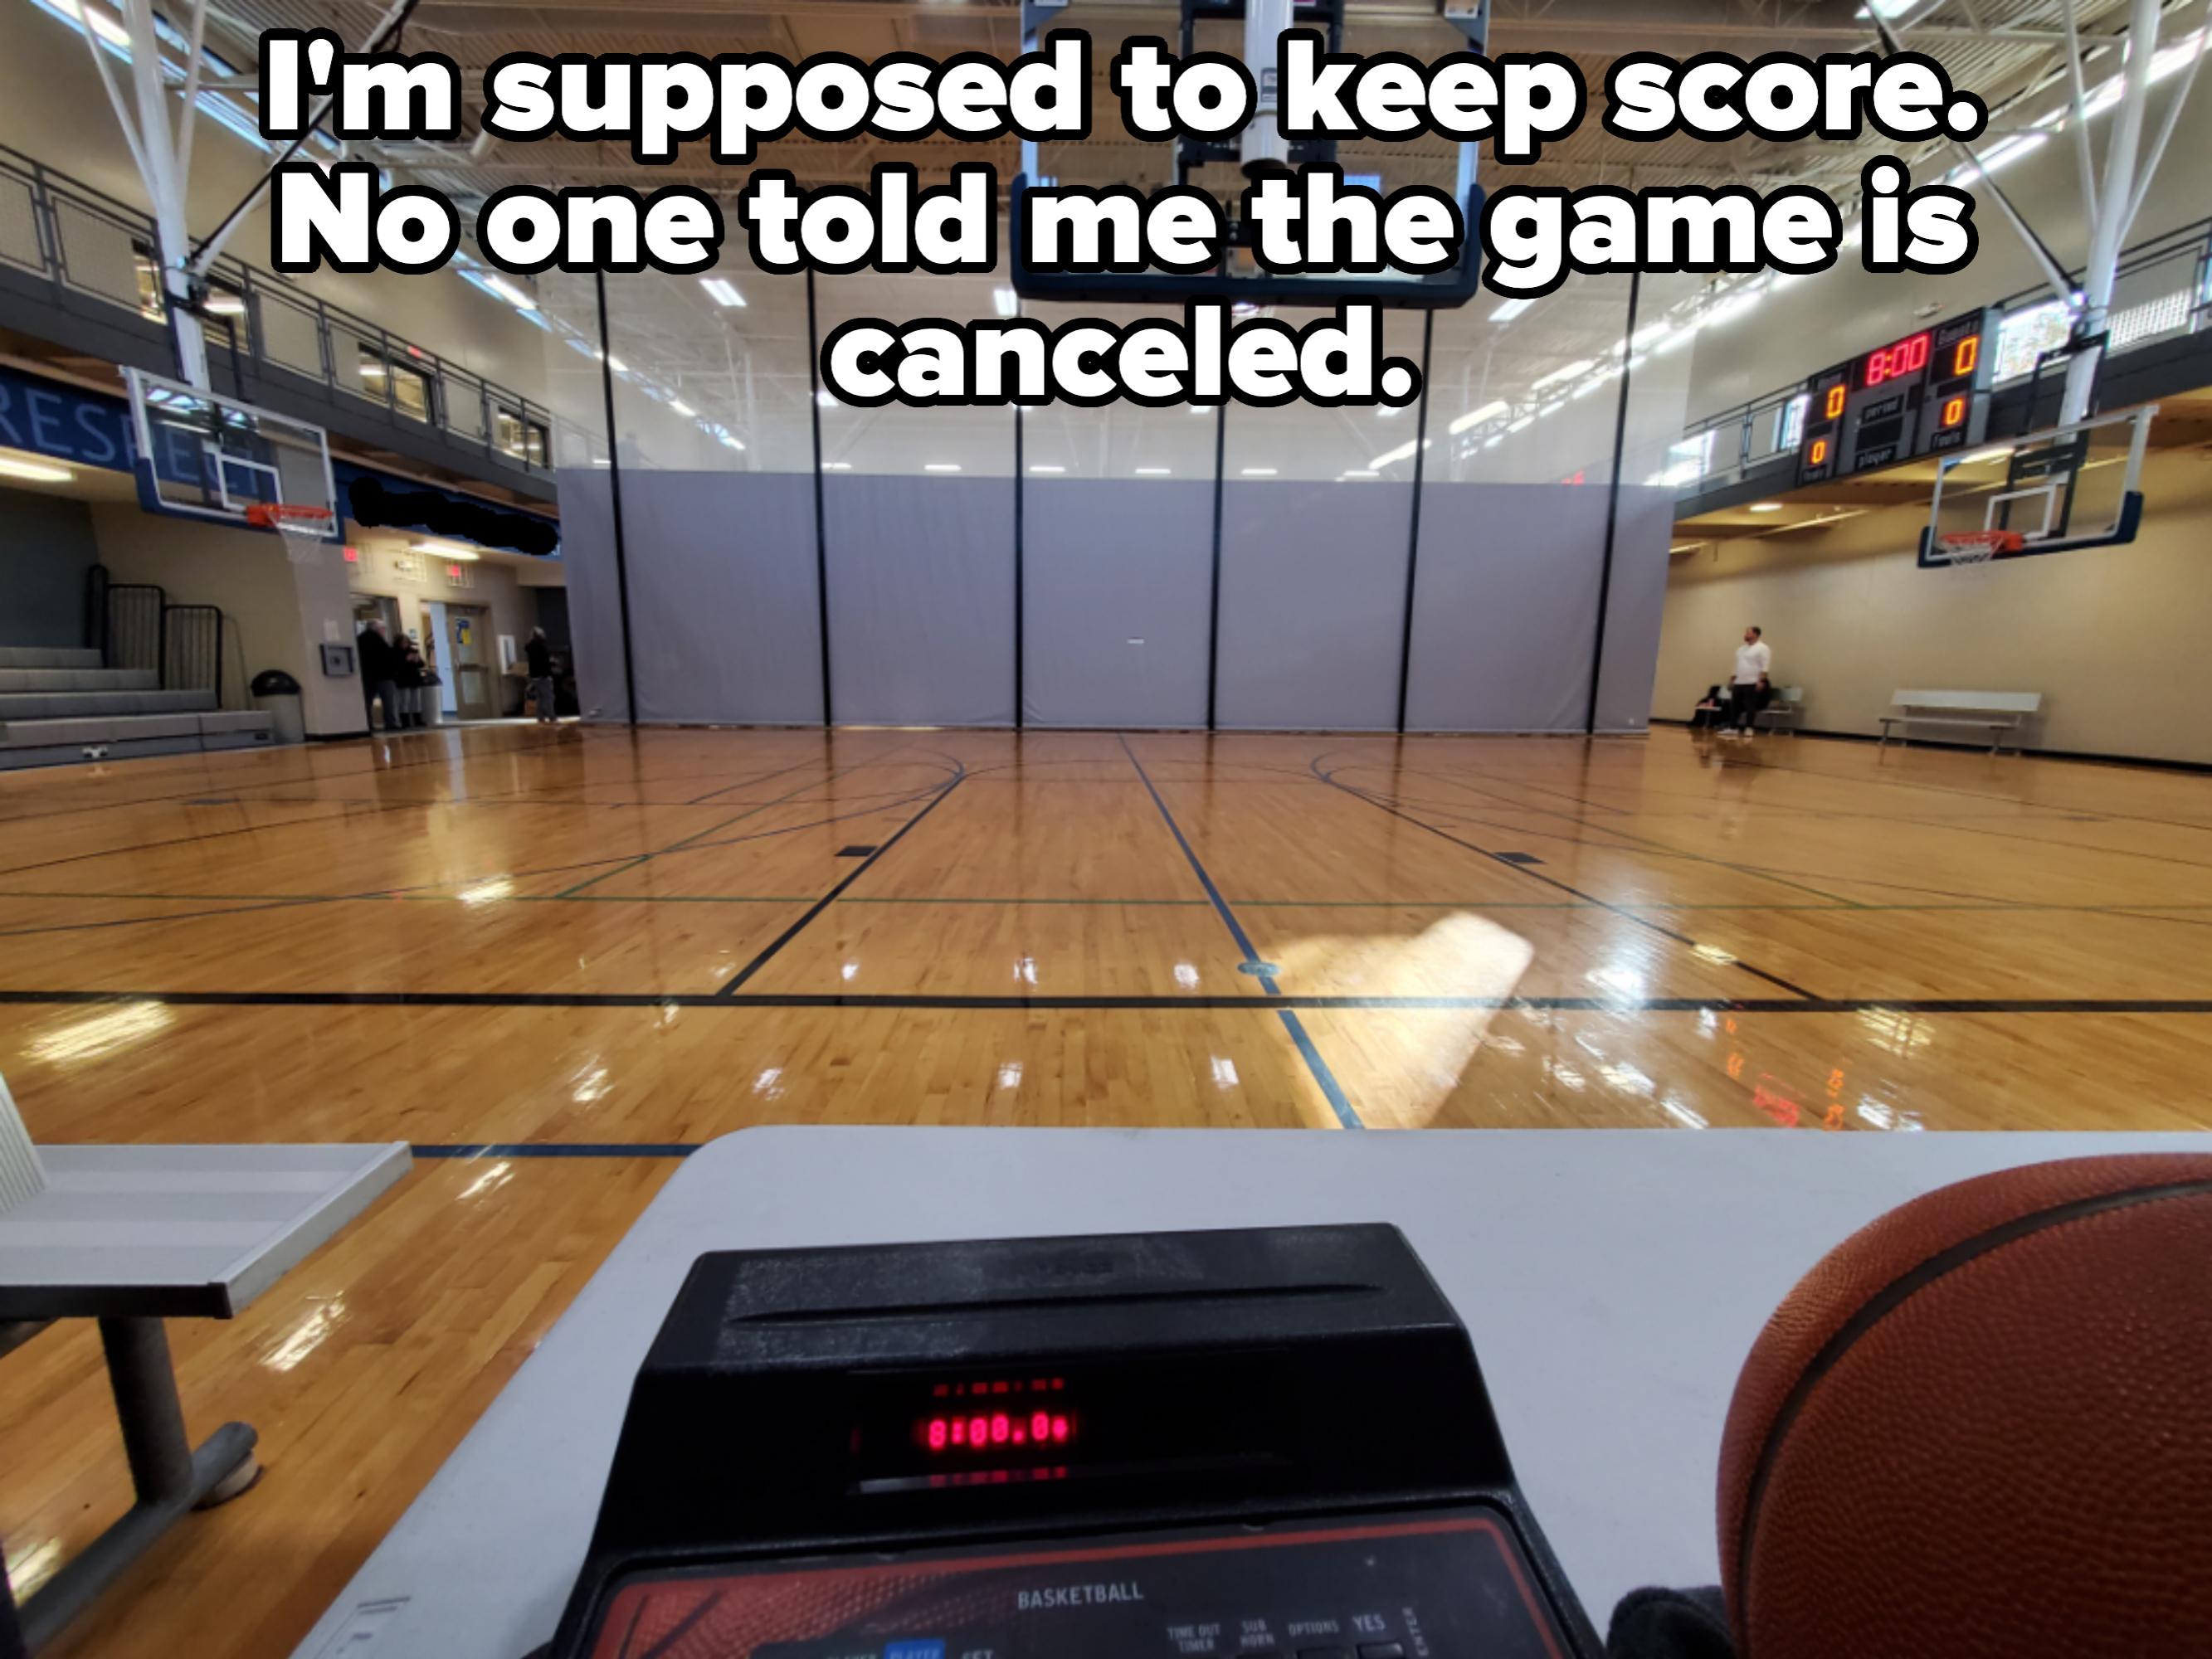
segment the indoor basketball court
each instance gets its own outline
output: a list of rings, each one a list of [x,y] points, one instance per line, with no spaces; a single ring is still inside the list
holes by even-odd
[[[734,0],[595,16],[503,5],[0,0],[0,1546],[28,1653],[876,1659],[1162,1650],[1225,1659],[1822,1653],[1886,1639],[1825,1574],[1905,1572],[1864,1540],[1984,1536],[2015,1563],[2034,1547],[1966,1508],[1901,1509],[1854,1482],[1948,1401],[2013,1397],[2003,1366],[2094,1350],[2106,1297],[2144,1389],[2099,1422],[2202,1429],[2203,1310],[2211,1011],[2212,221],[2203,0],[1876,0],[1871,7],[1465,3],[1456,0]],[[696,133],[664,161],[592,131],[503,131],[483,83],[516,54],[690,53],[701,64],[961,59],[981,76],[1045,51],[1055,28],[1088,31],[1091,132],[824,136],[787,123],[740,164]],[[1419,273],[1274,270],[1246,239],[1202,270],[1030,260],[1018,229],[1048,198],[1254,213],[1260,180],[1327,168],[1360,202],[1417,194],[1471,229],[1449,265]],[[1970,137],[1638,136],[1598,121],[1612,78],[1634,54],[1925,58],[1987,116]],[[1479,53],[1585,86],[1590,118],[1521,154],[1443,128],[1284,137],[1267,52],[1291,32],[1431,71]],[[1841,210],[1833,268],[1798,273],[1712,254],[1511,287],[1522,202],[1818,190]],[[779,268],[739,210],[749,173],[858,204],[902,164],[946,225],[982,165],[990,252],[972,269]],[[1407,368],[1408,396],[1086,395],[1125,337],[1202,320]],[[281,269],[273,179],[362,164],[392,202],[451,198],[462,228],[441,269]],[[373,137],[337,97],[276,128],[263,32],[321,29],[346,53],[441,54],[466,90],[452,127]],[[727,229],[707,265],[624,262],[618,224],[526,272],[487,249],[500,200],[697,190]],[[1108,63],[1143,36],[1268,100],[1242,137],[1141,131]],[[1032,327],[1053,396],[917,392],[915,328],[963,342]],[[1971,264],[1877,269],[1888,167],[1972,205]],[[1960,1565],[1958,1626],[1922,1580],[1883,1603],[1949,1651],[2036,1588]],[[2203,1517],[2145,1466],[2130,1560],[2202,1560]],[[1298,1413],[1404,1364],[1407,1401],[1322,1455]],[[2018,1498],[1973,1416],[1906,1447],[1966,1458],[1934,1486]],[[2103,1652],[2165,1653],[2207,1602],[2199,1565],[2160,1615]],[[1991,1346],[1871,1325],[1917,1299],[2008,1334]],[[1267,1600],[1342,1578],[1375,1539],[1374,1613]],[[2018,1398],[2051,1445],[2089,1407],[2057,1386]],[[1450,1622],[1444,1585],[1478,1583],[1502,1625]],[[1095,1430],[1128,1503],[1064,1447]],[[1422,1443],[1423,1410],[1475,1426]]]

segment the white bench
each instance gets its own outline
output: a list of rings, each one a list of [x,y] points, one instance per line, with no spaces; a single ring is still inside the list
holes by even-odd
[[[0,1079],[0,1354],[29,1340],[58,1318],[97,1319],[137,1502],[15,1610],[0,1577],[0,1654],[40,1650],[187,1511],[219,1504],[243,1492],[258,1475],[255,1431],[242,1422],[226,1423],[196,1449],[187,1437],[163,1322],[171,1317],[231,1318],[306,1256],[336,1235],[407,1172],[412,1159],[408,1145],[125,1145],[33,1147]]]
[[[1882,744],[1886,746],[1895,726],[1900,742],[1909,742],[1909,731],[1917,726],[1972,729],[1990,734],[1992,755],[2000,752],[2007,733],[2018,733],[2027,718],[2040,710],[2040,693],[1899,690],[1893,692],[1893,703],[1905,712],[1882,717]]]

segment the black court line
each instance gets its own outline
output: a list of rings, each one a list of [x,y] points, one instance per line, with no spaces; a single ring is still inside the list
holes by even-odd
[[[1577,898],[1695,951],[1698,941],[1528,866],[1515,862],[1414,816],[1384,799],[1336,781],[1333,774],[1321,770],[1321,756],[1309,763],[1313,775],[1323,783],[1500,866]],[[1780,976],[1735,958],[1730,965],[1768,983],[1806,999],[1815,1000],[1817,994]]]
[[[1342,1127],[1362,1130],[1366,1127],[1296,1013],[1282,1004],[1287,1000],[1270,973],[1259,975],[1266,996],[1274,1001],[1283,1025]],[[1259,964],[1257,951],[1184,835],[1123,734],[1115,734],[1201,884],[1218,917],[1227,927],[1249,966]]]
[[[730,994],[720,993],[482,993],[444,992],[45,990],[0,989],[0,1006],[110,1006],[143,1003],[177,1007],[357,1007],[615,1009],[775,1009],[1064,1012],[1513,1011],[1622,1014],[1696,1012],[1800,1014],[2007,1015],[2212,1015],[2212,998],[2011,999],[1927,998],[1503,996],[1346,996],[1278,993],[1273,998],[1218,994],[1092,996],[784,993]]]
[[[853,871],[810,908],[722,987],[717,996],[726,999],[732,995],[784,947],[874,866],[960,785],[965,775],[964,767],[956,759],[956,775],[939,788],[926,805],[867,855]]]

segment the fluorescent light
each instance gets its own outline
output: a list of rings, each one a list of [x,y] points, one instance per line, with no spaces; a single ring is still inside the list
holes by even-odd
[[[1449,426],[1449,434],[1455,435],[1486,421],[1510,412],[1510,404],[1502,400],[1492,402],[1455,419]]]
[[[617,374],[628,374],[628,367],[617,357],[609,355],[605,359],[608,367]]]
[[[820,389],[816,395],[816,401],[821,408],[834,408],[838,406],[838,401],[828,389]]]
[[[961,464],[945,463],[930,463],[924,465],[924,471],[940,473],[951,473],[962,471]]]
[[[1134,469],[1136,476],[1144,476],[1158,477],[1171,476],[1171,469],[1164,467],[1140,467]]]
[[[222,289],[213,289],[205,303],[204,309],[211,314],[224,316],[237,316],[245,314],[246,308],[246,302],[241,295]]]
[[[703,289],[717,304],[725,307],[744,307],[746,303],[741,294],[726,279],[720,277],[703,277],[699,280]]]
[[[0,456],[0,476],[34,482],[56,483],[74,481],[74,472],[70,468],[8,456]]]
[[[1784,504],[1779,501],[1765,501],[1751,505],[1748,510],[1756,513],[1775,513],[1783,510]]]
[[[831,470],[841,471],[851,470],[852,463],[845,461],[836,461],[823,463],[824,470]]]
[[[1352,470],[1342,475],[1344,479],[1371,479],[1379,476],[1378,472],[1373,470]]]
[[[1271,467],[1248,467],[1241,470],[1241,476],[1256,477],[1270,477],[1278,476],[1278,469]]]
[[[723,445],[733,450],[742,452],[746,448],[743,441],[732,434],[724,433],[720,435],[719,440]]]
[[[1527,416],[1511,423],[1507,428],[1507,433],[1518,433],[1534,423],[1535,416]]]
[[[1983,449],[1961,457],[1956,465],[1972,465],[2009,459],[2014,452],[2010,446],[2002,445]]]
[[[1595,367],[1595,360],[1583,359],[1571,363],[1534,382],[1534,390],[1542,390],[1564,381],[1577,378]]]
[[[483,279],[485,286],[520,310],[526,312],[538,310],[538,303],[534,298],[498,275],[487,275]]]
[[[1370,468],[1378,471],[1413,456],[1417,449],[1428,447],[1434,441],[1425,441],[1418,446],[1410,441],[1376,458],[1370,464]]]
[[[444,542],[423,540],[410,543],[410,550],[438,558],[460,562],[477,562],[481,556],[475,549]]]
[[[1019,300],[1016,290],[1011,287],[997,287],[993,289],[993,300],[997,316],[1003,318],[1013,318],[1018,314]]]
[[[670,408],[681,416],[696,418],[697,411],[678,398],[671,398],[668,401]]]
[[[1066,469],[1061,465],[1033,465],[1028,469],[1031,473],[1053,475],[1064,474]]]
[[[1535,302],[1534,299],[1523,298],[1508,301],[1492,313],[1491,320],[1497,323],[1510,322],[1528,310]]]

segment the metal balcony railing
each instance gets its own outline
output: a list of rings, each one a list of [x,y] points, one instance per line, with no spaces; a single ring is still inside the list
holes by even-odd
[[[250,396],[247,378],[273,385],[309,382],[337,409],[380,410],[388,423],[415,423],[502,468],[550,477],[551,416],[544,407],[311,294],[279,276],[224,257],[212,269],[209,348],[212,364]],[[46,280],[59,299],[112,307],[157,326],[166,320],[155,262],[155,229],[150,216],[0,145],[0,268]]]
[[[2212,330],[2212,220],[2205,220],[2145,242],[2123,254],[2109,314],[2109,351],[2113,355],[2163,340]],[[1675,485],[1680,497],[1686,498],[1740,484],[1765,465],[1796,451],[1800,442],[1807,381],[1799,381],[1692,423],[1671,451],[1662,481]],[[2063,343],[2069,335],[2072,313],[2045,288],[2039,286],[1999,302],[2003,316],[1996,346],[1996,386],[2022,381],[2033,373],[2039,355]]]

